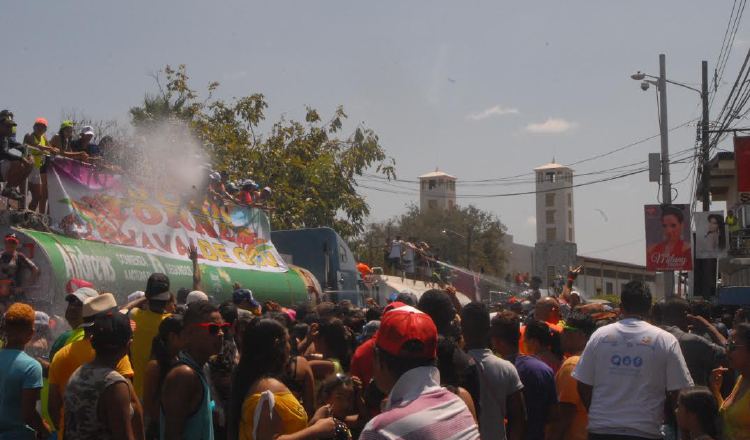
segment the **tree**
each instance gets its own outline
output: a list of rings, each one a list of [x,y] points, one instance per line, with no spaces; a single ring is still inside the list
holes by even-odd
[[[307,108],[304,122],[283,119],[275,123],[267,134],[260,133],[260,124],[266,120],[265,111],[268,106],[264,96],[257,93],[227,101],[212,98],[219,85],[216,81],[207,85],[208,97],[203,101],[190,86],[185,66],[181,65],[176,70],[168,66],[161,72],[167,81],[162,85],[162,75],[156,75],[158,93],[145,96],[142,106],[132,108],[130,112],[133,124],[138,131],[171,119],[185,121],[203,145],[216,170],[226,172],[231,180],[252,178],[262,185],[268,185],[274,190],[273,204],[276,209],[271,217],[273,229],[327,226],[333,228],[344,237],[352,237],[363,231],[364,221],[370,211],[365,199],[358,193],[355,178],[370,170],[390,178],[395,177],[395,161],[387,156],[375,131],[360,125],[349,136],[341,136],[346,115],[342,107],[338,108],[329,120],[324,121],[314,108]]]
[[[468,255],[471,260],[471,269],[478,272],[481,268],[489,275],[502,276],[505,260],[505,251],[502,245],[502,239],[506,228],[494,214],[472,206],[443,210],[420,211],[417,206],[412,205],[405,214],[388,222],[372,225],[353,242],[354,249],[360,258],[376,266],[384,264],[384,249],[387,242],[399,234],[403,240],[414,242],[426,242],[440,259],[445,262],[466,267]]]

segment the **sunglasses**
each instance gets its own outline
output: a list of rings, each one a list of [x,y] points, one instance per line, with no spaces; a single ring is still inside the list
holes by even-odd
[[[728,352],[732,352],[736,350],[736,348],[740,347],[744,347],[747,345],[743,344],[738,344],[732,341],[728,341],[726,345],[726,349]]]
[[[228,330],[232,324],[226,323],[219,324],[211,322],[206,322],[204,323],[196,323],[193,325],[203,328],[207,329],[210,335],[217,335],[220,330]]]

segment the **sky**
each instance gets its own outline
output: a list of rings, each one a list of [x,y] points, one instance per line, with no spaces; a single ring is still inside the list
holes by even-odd
[[[64,112],[74,111],[94,119],[128,121],[127,110],[142,102],[144,94],[155,91],[154,74],[166,65],[186,64],[194,87],[200,90],[213,80],[222,83],[216,95],[228,99],[260,92],[268,98],[268,119],[303,118],[306,105],[315,107],[325,116],[341,104],[350,117],[348,130],[360,123],[374,130],[396,165],[398,179],[410,180],[437,168],[458,177],[459,205],[472,204],[495,213],[519,243],[535,243],[535,195],[473,198],[468,196],[534,191],[534,183],[513,181],[481,186],[465,182],[519,175],[554,159],[559,163],[572,163],[659,133],[654,89],[644,92],[629,76],[637,70],[658,75],[658,53],[667,54],[667,78],[700,88],[700,60],[707,60],[713,73],[734,1],[665,0],[661,1],[384,1],[211,1],[178,0],[110,2],[69,0],[6,2],[0,4],[0,28],[4,42],[4,65],[0,72],[0,107],[14,110],[20,131],[28,132],[35,117],[44,116],[56,127]],[[657,203],[658,187],[643,174],[575,189],[575,225],[579,254],[643,264],[645,260],[643,204]],[[380,183],[362,178],[363,192],[372,210],[370,221],[383,221],[404,212],[408,204],[418,203],[417,184],[406,182]],[[620,152],[573,166],[578,175],[647,160],[647,153],[659,151],[659,137]],[[750,30],[740,25],[712,110],[718,112],[750,45]],[[699,95],[689,90],[668,87],[669,127],[699,118]],[[671,169],[679,203],[690,203],[690,164],[675,164]],[[670,132],[670,152],[675,153],[695,146],[695,122]],[[575,184],[597,179],[607,174],[576,177]],[[731,148],[728,140],[719,148]]]

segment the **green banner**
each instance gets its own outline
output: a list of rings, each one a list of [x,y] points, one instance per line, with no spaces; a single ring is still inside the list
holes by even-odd
[[[119,302],[123,302],[129,293],[145,289],[146,281],[151,273],[162,272],[170,277],[172,293],[183,287],[192,289],[192,263],[187,259],[173,258],[140,251],[136,248],[69,238],[61,235],[28,230],[20,230],[33,239],[41,249],[36,250],[44,253],[54,274],[50,279],[54,285],[45,286],[52,303],[59,303],[64,296],[64,285],[70,278],[79,278],[92,282],[100,292],[110,292],[116,295]],[[307,301],[307,287],[300,272],[294,268],[286,272],[274,272],[209,265],[200,265],[202,276],[202,289],[219,302],[230,298],[234,283],[239,283],[242,287],[251,289],[259,301],[273,300],[285,306]],[[42,256],[37,255],[35,261]]]

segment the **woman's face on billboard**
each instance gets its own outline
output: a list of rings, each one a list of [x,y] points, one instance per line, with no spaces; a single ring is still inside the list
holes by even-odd
[[[711,232],[717,232],[719,228],[718,220],[715,218],[709,218],[708,221],[708,231]]]
[[[682,224],[679,220],[675,215],[666,215],[662,217],[662,225],[664,233],[665,239],[669,241],[676,241],[680,239],[682,230]]]

